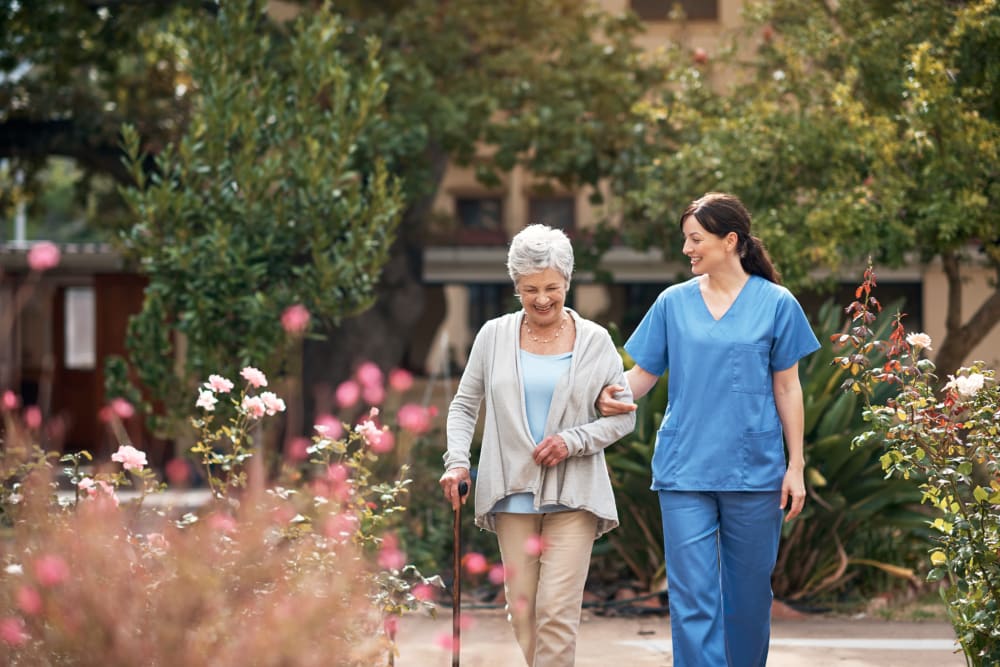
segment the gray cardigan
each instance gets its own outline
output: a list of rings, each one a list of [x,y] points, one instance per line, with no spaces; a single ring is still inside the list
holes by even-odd
[[[598,517],[596,537],[618,526],[618,516],[603,452],[604,448],[631,432],[635,424],[635,412],[609,417],[598,416],[594,404],[602,388],[612,383],[626,387],[624,401],[632,401],[620,357],[606,329],[566,308],[576,324],[576,337],[570,369],[555,386],[544,435],[560,434],[569,448],[569,458],[552,468],[539,465],[531,458],[535,446],[526,417],[519,339],[523,310],[488,321],[476,336],[466,368],[448,412],[445,468],[470,467],[470,450],[481,404],[485,397],[486,411],[475,493],[475,524],[495,532],[493,506],[506,496],[521,492],[533,493],[535,508],[551,503],[589,511]]]

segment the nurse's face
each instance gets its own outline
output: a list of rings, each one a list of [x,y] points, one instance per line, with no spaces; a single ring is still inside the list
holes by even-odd
[[[728,236],[721,237],[705,230],[693,215],[688,217],[683,221],[682,228],[684,236],[683,254],[689,258],[692,271],[695,275],[706,275],[723,268],[729,267],[735,255],[736,234],[731,232]]]
[[[559,272],[552,268],[548,268],[541,272],[520,277],[516,285],[530,327],[544,327],[558,323],[562,320],[564,304],[568,285],[566,281]]]

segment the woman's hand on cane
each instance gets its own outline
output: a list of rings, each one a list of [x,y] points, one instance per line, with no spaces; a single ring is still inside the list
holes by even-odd
[[[464,481],[471,489],[471,477],[467,468],[456,467],[446,471],[439,481],[444,493],[445,497],[451,504],[453,510],[458,510],[460,503],[464,505],[468,498],[468,494],[463,495],[459,493],[459,484]]]

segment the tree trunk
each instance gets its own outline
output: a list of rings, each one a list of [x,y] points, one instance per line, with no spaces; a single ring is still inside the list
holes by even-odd
[[[940,343],[935,360],[938,377],[943,380],[948,374],[952,374],[967,361],[967,358],[972,351],[1000,321],[1000,287],[995,288],[991,295],[986,299],[966,322],[962,323],[961,312],[962,279],[960,274],[958,257],[954,255],[943,255],[943,266],[948,282],[948,298],[945,339]]]
[[[430,340],[414,340],[419,330],[435,330],[444,319],[445,310],[440,291],[429,292],[423,284],[423,258],[425,221],[432,208],[433,196],[428,195],[408,207],[400,224],[398,234],[380,278],[375,304],[368,310],[325,331],[324,340],[308,340],[304,346],[302,384],[305,424],[312,425],[316,415],[332,409],[331,394],[338,384],[349,378],[362,361],[373,361],[385,370],[400,366],[410,366],[418,372],[423,359],[407,359],[407,353],[415,341],[418,353],[425,355]],[[433,183],[441,183],[447,163],[447,154],[432,148],[428,150],[428,168],[434,176]]]

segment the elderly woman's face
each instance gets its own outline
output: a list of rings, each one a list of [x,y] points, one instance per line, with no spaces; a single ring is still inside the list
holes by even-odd
[[[560,321],[563,316],[563,308],[566,296],[567,282],[559,272],[552,268],[548,268],[541,272],[521,277],[515,285],[530,324],[534,326],[544,327]]]

